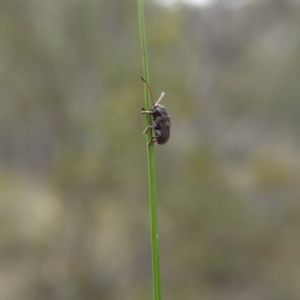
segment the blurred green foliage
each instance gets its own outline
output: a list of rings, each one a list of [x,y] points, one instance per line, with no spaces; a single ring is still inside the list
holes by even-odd
[[[142,62],[138,27],[137,4],[133,1],[85,0],[22,1],[0,0],[0,53],[1,99],[0,122],[0,259],[0,298],[7,300],[152,299],[149,212],[147,191],[146,140],[142,133],[145,123],[139,111],[143,104]],[[264,300],[299,299],[300,208],[299,204],[300,180],[299,141],[300,81],[299,56],[300,5],[292,1],[276,0],[236,7],[227,6],[224,0],[202,9],[179,6],[164,8],[147,0],[146,17],[151,84],[156,97],[165,90],[164,102],[172,118],[171,140],[163,147],[155,147],[158,194],[163,299],[247,299]]]

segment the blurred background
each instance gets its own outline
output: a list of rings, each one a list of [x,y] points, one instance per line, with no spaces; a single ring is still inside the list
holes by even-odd
[[[27,1],[0,0],[0,85],[1,89],[0,136],[0,299],[9,300],[115,300],[152,299],[149,210],[146,154],[145,119],[139,112],[144,105],[144,91],[138,18],[137,1],[112,0],[75,0]],[[287,300],[300,299],[300,202],[299,114],[300,108],[300,3],[292,0],[252,1],[205,1],[196,6],[181,2],[149,1],[145,2],[150,81],[156,99],[163,90],[166,94],[163,102],[172,117],[171,140],[165,146],[155,146],[163,300],[215,300]]]

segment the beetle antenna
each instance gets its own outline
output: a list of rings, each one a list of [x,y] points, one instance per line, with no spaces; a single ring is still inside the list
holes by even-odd
[[[140,78],[143,80],[147,87],[149,91],[151,99],[153,106],[155,105],[154,102],[154,100],[152,92],[150,86],[146,80],[142,77]]]
[[[161,95],[155,104],[155,106],[161,101],[165,94],[166,93],[162,92]]]

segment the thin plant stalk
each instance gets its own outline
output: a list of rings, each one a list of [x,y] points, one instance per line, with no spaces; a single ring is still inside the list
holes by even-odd
[[[156,184],[154,162],[153,143],[148,147],[148,141],[150,141],[152,137],[152,130],[149,130],[147,134],[147,153],[148,169],[149,191],[150,208],[151,228],[151,237],[152,259],[153,292],[153,300],[161,300],[160,270],[159,255],[158,229],[157,208],[157,203]],[[143,67],[143,76],[146,81],[149,82],[149,77],[147,55],[146,33],[145,26],[144,4],[144,0],[138,0],[139,22],[141,42],[142,49]],[[148,90],[145,84],[145,91],[144,89],[145,99],[145,106],[146,110],[151,110],[151,103]],[[146,122],[147,126],[151,124],[151,116],[147,113]]]

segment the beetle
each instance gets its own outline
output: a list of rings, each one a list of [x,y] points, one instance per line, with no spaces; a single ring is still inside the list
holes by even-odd
[[[170,120],[171,118],[167,111],[166,107],[159,103],[162,99],[164,97],[164,93],[162,93],[158,100],[154,104],[153,95],[150,86],[147,81],[143,78],[141,77],[148,89],[151,97],[151,99],[153,106],[150,111],[148,111],[144,108],[142,108],[141,113],[142,114],[148,114],[152,115],[152,125],[146,126],[148,127],[144,130],[143,134],[147,134],[148,130],[153,129],[156,136],[152,136],[150,141],[148,144],[149,146],[154,143],[156,142],[161,145],[166,144],[170,137],[170,130],[171,124]]]

